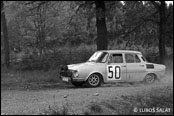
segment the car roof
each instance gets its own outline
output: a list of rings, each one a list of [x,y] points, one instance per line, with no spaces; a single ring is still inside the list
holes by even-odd
[[[98,51],[112,53],[131,53],[138,54],[142,54],[142,53],[138,51],[128,50],[98,50]]]

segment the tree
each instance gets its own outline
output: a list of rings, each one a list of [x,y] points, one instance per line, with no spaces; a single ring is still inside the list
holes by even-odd
[[[165,28],[166,24],[166,8],[165,1],[161,1],[160,10],[160,20],[159,27],[160,25],[159,29],[160,27],[159,34],[159,46],[160,60],[160,61],[163,65],[165,62],[166,51],[165,50],[165,37],[166,31],[165,33],[166,29],[165,30],[166,26]]]
[[[106,26],[105,13],[105,9],[106,11],[105,6],[105,2],[103,1],[95,1],[96,9],[96,18],[97,34],[97,50],[106,50],[107,48],[107,43],[108,45],[107,38],[107,30]]]
[[[4,39],[4,43],[5,57],[5,65],[8,69],[9,68],[10,60],[9,44],[8,32],[7,27],[7,23],[6,19],[5,14],[4,4],[2,0],[1,2],[1,18],[2,30]]]
[[[160,19],[159,24],[159,49],[160,63],[165,64],[165,58],[166,54],[165,47],[165,37],[166,31],[165,33],[166,29],[165,30],[166,26],[166,21],[167,21],[166,17],[167,19],[166,14],[166,6],[165,1],[160,1],[160,3],[153,1],[150,2],[155,6],[155,7],[159,13],[160,17],[159,15]]]

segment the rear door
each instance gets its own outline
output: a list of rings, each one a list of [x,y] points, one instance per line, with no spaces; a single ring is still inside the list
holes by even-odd
[[[137,54],[125,53],[125,58],[127,70],[127,75],[128,81],[138,81],[142,80],[142,77],[143,79],[146,71],[145,68],[146,68],[144,63],[142,62],[141,61],[138,55]]]
[[[109,61],[109,62],[106,67],[107,69],[107,82],[118,82],[125,81],[126,79],[126,75],[127,77],[126,72],[126,66],[123,59],[123,55],[122,53],[118,53],[116,54],[110,54]]]

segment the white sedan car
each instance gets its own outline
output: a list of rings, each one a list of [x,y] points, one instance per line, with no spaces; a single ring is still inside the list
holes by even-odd
[[[147,83],[153,83],[157,80],[159,80],[163,77],[165,76],[165,71],[166,67],[165,65],[152,63],[146,61],[141,52],[137,51],[123,50],[99,50],[101,51],[96,51],[89,59],[89,60],[83,63],[67,65],[68,66],[62,66],[60,70],[60,78],[64,81],[70,82],[75,86],[81,86],[86,83],[87,85],[91,87],[95,87],[100,86],[103,81],[103,83],[116,82],[127,82],[144,81]]]

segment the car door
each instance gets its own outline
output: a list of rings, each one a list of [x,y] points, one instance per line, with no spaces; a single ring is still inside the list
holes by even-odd
[[[141,62],[141,61],[137,54],[125,53],[125,58],[127,70],[127,75],[128,81],[138,81],[142,80],[143,77],[144,79],[145,71],[146,71],[145,68],[145,64]]]
[[[109,59],[109,60],[106,67],[107,69],[107,82],[119,82],[117,81],[121,82],[126,80],[126,75],[127,77],[126,72],[126,66],[123,59],[123,55],[122,53],[119,53],[115,54],[110,54]]]

